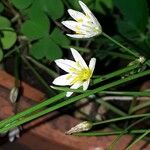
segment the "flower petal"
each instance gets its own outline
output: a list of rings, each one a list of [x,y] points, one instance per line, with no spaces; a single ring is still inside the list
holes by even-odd
[[[74,31],[79,34],[85,34],[90,33],[91,30],[88,29],[90,28],[86,26],[81,23],[74,21],[63,21],[62,24],[71,30]]]
[[[68,9],[68,12],[70,16],[78,22],[83,22],[86,17],[84,14],[78,11],[76,11],[72,9]]]
[[[93,23],[95,26],[95,27],[99,27],[100,31],[101,30],[101,26],[98,20],[97,19],[87,6],[81,1],[79,1],[79,3],[81,7],[87,16],[91,18],[90,19]]]
[[[67,85],[71,85],[71,82],[72,78],[70,78],[70,74],[64,74],[66,75],[62,75],[54,79],[54,81],[52,83],[56,85],[64,86]]]
[[[93,37],[93,35],[87,34],[65,34],[68,36],[74,38],[89,38]]]
[[[82,87],[82,83],[80,82],[79,82],[77,83],[76,83],[69,88],[72,89],[78,89],[81,85]],[[70,97],[73,93],[74,92],[67,92],[66,97]]]
[[[87,16],[91,15],[92,12],[90,10],[83,2],[79,0],[79,3],[82,9],[85,13]]]
[[[55,61],[55,62],[57,65],[58,66],[62,69],[67,72],[70,72],[70,69],[73,68],[78,68],[76,62],[72,61],[73,60],[63,59],[58,59],[56,60]]]
[[[76,26],[77,28],[78,24],[76,21],[62,21],[62,24],[71,30],[76,31]]]
[[[93,74],[94,68],[95,70],[96,59],[97,58],[91,58],[89,65],[89,67]]]
[[[78,53],[78,51],[73,48],[71,48],[71,51],[74,58],[76,62],[80,64],[82,66],[80,67],[88,68],[88,67],[81,55]]]
[[[90,82],[90,79],[86,81],[83,83],[83,89],[84,91],[87,90]]]

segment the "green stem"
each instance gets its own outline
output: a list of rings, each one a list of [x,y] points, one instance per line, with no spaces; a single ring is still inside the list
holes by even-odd
[[[150,92],[144,91],[146,92],[139,92],[131,91],[133,92],[125,91],[118,91],[120,92],[116,91],[103,91],[99,93],[103,94],[116,95],[130,96],[136,97],[141,96],[145,96],[150,97]]]
[[[148,101],[143,103],[137,106],[133,107],[131,113],[135,113],[137,111],[146,107],[150,106],[150,100]]]
[[[150,118],[150,116],[146,116],[136,121],[126,128],[125,129],[112,143],[108,148],[108,150],[113,150],[114,145],[115,145],[124,134],[134,126],[143,121]]]
[[[115,73],[110,73],[110,74],[106,75],[105,74],[106,78],[109,78],[109,75],[110,75],[110,78],[113,77],[113,75],[119,75],[117,74],[122,73],[130,70],[134,68],[135,66],[134,67],[130,66],[131,67],[127,67],[114,72]],[[70,91],[68,90],[73,91],[75,90],[69,88],[63,88],[67,90],[63,90],[65,91]],[[1,128],[3,126],[3,122],[1,127],[1,123],[0,126]],[[81,93],[81,90],[77,90],[77,92],[80,91]],[[34,110],[38,110],[38,106],[37,109],[32,109]],[[97,81],[94,83],[99,83]],[[6,120],[6,125],[7,123],[7,118]],[[43,107],[46,106],[45,104]],[[100,91],[103,92],[105,91]],[[39,106],[40,108],[40,103]],[[23,114],[22,116],[24,116]],[[15,118],[17,118],[16,116]],[[25,59],[25,58],[24,57],[24,59]],[[62,89],[61,88],[61,90],[62,90]],[[83,90],[82,91],[83,93]],[[57,98],[56,99],[57,101]],[[48,99],[48,101],[49,101],[49,100]],[[49,103],[48,102],[48,104],[49,104]],[[29,112],[30,114],[30,111]],[[31,112],[32,112],[32,111],[31,110]],[[26,112],[25,113],[26,115]],[[27,112],[27,114],[28,114],[28,113]],[[9,121],[9,118],[8,119]],[[14,118],[14,120],[15,120],[15,119]],[[4,121],[5,123],[5,120]]]
[[[140,96],[145,96],[150,97],[150,92],[144,91],[146,92],[140,92],[132,91],[134,92],[124,91],[118,91],[120,92],[116,91],[102,91],[98,93],[101,94],[105,94],[114,95],[129,96],[137,97]],[[72,89],[65,87],[55,86],[51,86],[52,88],[60,91],[66,91],[67,93],[67,91],[79,93],[83,93],[84,91],[81,89]],[[88,92],[92,90],[87,90]]]
[[[17,48],[15,48],[7,52],[4,56],[4,58],[7,58],[8,57],[15,52],[16,52]]]
[[[138,67],[138,65],[131,65],[133,66],[129,66],[122,69],[116,71],[103,76],[98,78],[99,79],[95,79],[91,82],[94,84],[96,84],[100,82],[104,81],[108,79],[110,79],[114,77],[118,76],[124,73],[128,73],[127,72],[132,70]]]
[[[43,70],[48,73],[48,74],[54,78],[55,78],[59,75],[57,73],[50,69],[45,66],[37,61],[31,57],[30,56],[27,56],[25,57],[29,60],[35,65],[39,68]]]
[[[130,48],[127,48],[120,43],[114,39],[110,37],[110,36],[103,32],[102,31],[102,35],[117,45],[122,48],[126,51],[131,54],[137,58],[141,57],[140,56],[140,54],[134,51],[129,49]],[[149,66],[150,66],[150,62],[148,61],[145,63]]]
[[[52,89],[50,87],[44,80],[37,72],[30,64],[25,57],[22,57],[22,59],[24,62],[33,73],[37,78],[43,85],[48,91],[51,96],[51,94],[54,95],[54,91],[52,91]]]
[[[102,31],[102,35],[117,45],[122,48],[126,51],[131,54],[137,58],[139,57],[139,54],[134,51],[134,52],[131,50],[127,48],[120,43],[114,39],[110,37],[110,36],[103,32]]]
[[[137,78],[150,74],[150,70],[142,72],[141,72],[135,75],[119,80],[105,85],[85,93],[71,98],[67,100],[57,104],[38,113],[34,115],[32,115],[22,120],[20,120],[14,123],[15,124],[11,124],[9,125],[5,124],[6,126],[0,129],[0,133],[2,133],[8,131],[10,129],[25,123],[42,116],[48,113],[53,111],[70,104],[75,102],[81,99],[96,93],[107,89],[113,87],[117,86],[124,83],[128,81],[130,81]],[[13,117],[9,119],[8,118],[6,122],[4,119],[5,123],[10,122],[9,120],[11,119],[11,123],[12,122],[19,118],[14,116],[16,118],[14,119]],[[28,114],[28,110],[25,111],[21,113],[22,116],[26,116],[23,114],[26,113]],[[31,107],[30,111],[33,112]],[[56,97],[53,98],[57,99],[57,95]],[[0,128],[1,126],[1,121],[0,123]],[[95,125],[97,124],[99,123],[95,123]],[[149,113],[148,115],[150,115]],[[140,116],[139,114],[138,116]],[[41,104],[42,106],[42,103]]]
[[[150,134],[150,129],[146,131],[140,136],[132,143],[125,149],[127,150],[131,150],[131,149],[133,146],[134,145],[142,139],[147,135]]]
[[[18,119],[21,119],[19,118],[26,116],[24,115],[28,115],[38,110],[42,109],[42,108],[47,106],[53,103],[54,102],[56,102],[56,100],[59,100],[63,98],[66,94],[66,92],[62,92],[64,93],[61,93],[43,102],[28,109],[15,115],[16,116],[12,116],[0,122],[0,128],[4,127],[2,126],[6,126],[8,125],[12,122],[14,122]]]
[[[116,122],[124,120],[133,119],[144,117],[150,117],[150,113],[145,113],[147,114],[132,115],[123,117],[113,118],[115,119],[110,119],[105,121],[93,123],[93,126],[98,125],[100,125],[110,123]]]
[[[72,135],[81,136],[104,136],[117,135],[121,134],[121,133],[125,131],[123,130],[119,130],[121,131],[114,131],[102,132],[104,131],[100,132],[87,132],[83,133],[85,132],[81,133],[76,133]],[[139,134],[143,133],[147,131],[147,129],[141,129],[137,130],[131,130],[125,133],[128,134],[128,133],[131,134]]]
[[[111,51],[106,53],[109,53],[107,54],[114,57],[118,57],[132,61],[135,60],[135,57],[128,54],[128,55],[116,52],[113,52]]]

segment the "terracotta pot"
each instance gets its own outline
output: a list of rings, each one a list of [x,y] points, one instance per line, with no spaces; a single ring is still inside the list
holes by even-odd
[[[10,143],[4,144],[2,141],[0,144],[2,149],[11,148],[16,147],[13,149],[21,150],[25,149],[26,150],[35,150],[39,149],[48,150],[52,149],[53,150],[102,150],[107,149],[107,148],[115,138],[116,136],[91,137],[80,137],[67,135],[63,134],[78,123],[80,121],[68,115],[62,115],[58,113],[60,112],[54,112],[29,123],[23,125],[23,129],[21,138],[16,140],[14,143]],[[0,107],[0,118],[3,119],[13,114],[12,111],[12,106],[9,100],[9,94],[10,90],[9,89],[13,87],[14,82],[14,78],[10,75],[3,71],[0,71]],[[44,101],[44,93],[41,92],[23,82],[22,83],[23,93],[24,97],[21,97],[18,103],[19,107],[20,112],[21,111],[29,107],[30,107],[43,99]],[[128,135],[124,135],[120,140],[118,144],[116,145],[115,150],[124,150],[128,143],[132,142],[132,137]],[[141,141],[133,147],[132,150],[150,150],[150,144],[143,141]],[[32,99],[36,100],[36,102],[31,101],[30,99]],[[3,141],[4,137],[0,139]],[[5,139],[5,143],[7,141],[6,137]]]

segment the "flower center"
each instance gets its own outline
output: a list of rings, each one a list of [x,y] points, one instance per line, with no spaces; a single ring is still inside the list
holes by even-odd
[[[71,83],[71,84],[75,84],[77,82],[84,82],[88,80],[88,78],[89,80],[92,74],[91,70],[88,68],[89,69],[85,68],[80,69],[82,70],[76,70],[72,73],[76,75],[74,77],[73,75],[73,79]]]

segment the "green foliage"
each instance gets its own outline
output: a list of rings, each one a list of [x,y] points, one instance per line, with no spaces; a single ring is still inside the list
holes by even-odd
[[[59,47],[56,43],[54,43],[52,39],[48,36],[47,37],[40,39],[38,42],[34,43],[30,50],[30,54],[37,59],[48,58],[46,59],[54,60],[61,57],[62,55],[61,49]]]
[[[103,13],[101,14],[106,14],[106,12],[107,14],[106,9],[108,9],[112,10],[113,8],[113,4],[112,0],[95,0],[95,2],[93,6],[93,10],[94,9],[98,12]]]
[[[1,30],[6,28],[9,27],[10,27],[11,23],[10,22],[6,17],[0,16],[0,28]]]
[[[16,41],[17,37],[15,32],[13,28],[10,27],[11,25],[10,21],[6,18],[2,16],[0,16],[0,24],[1,36],[2,48],[4,49],[8,49],[12,47]]]
[[[30,19],[25,21],[22,25],[22,26],[21,30],[23,34],[29,38],[29,40],[35,40],[43,37],[48,35],[48,34],[50,27],[50,23],[48,17],[43,13],[41,12],[39,12],[37,13],[38,17],[34,16],[34,15],[33,13],[31,17],[30,15]]]
[[[11,1],[16,8],[20,9],[24,9],[30,6],[34,0],[11,0]]]
[[[17,37],[15,31],[11,28],[4,28],[6,29],[2,31],[2,35],[1,40],[3,49],[8,49],[12,47],[16,41]]]
[[[3,57],[3,51],[0,47],[0,63],[2,61]]]
[[[56,28],[52,31],[52,32],[50,36],[53,40],[55,43],[56,41],[56,44],[60,45],[62,47],[68,47],[70,44],[70,40],[64,35],[60,29]]]
[[[59,18],[63,16],[64,12],[64,6],[61,0],[39,0],[40,8],[53,19],[54,19],[54,20]]]
[[[132,24],[129,26],[133,26],[136,29],[140,31],[144,31],[148,22],[148,8],[147,1],[145,0],[131,0],[133,1],[127,0],[114,0],[115,5],[119,8],[119,10],[123,16],[123,21],[127,23],[127,25]],[[124,28],[121,29],[124,30]]]
[[[4,10],[4,6],[0,1],[0,13]]]
[[[147,31],[148,17],[149,17],[148,10],[148,5],[146,0],[131,0],[133,1],[127,0],[118,1],[120,0],[114,0],[114,4],[119,10],[121,14],[121,18],[118,18],[117,21],[118,31],[126,38],[130,41],[137,45],[137,43],[140,45],[138,45],[142,50],[137,50],[143,55],[149,55],[150,53],[147,49],[146,46],[145,39],[148,39],[146,31]]]
[[[108,9],[112,10],[113,8],[113,1],[111,0],[92,0],[94,1],[88,0],[83,0],[84,3],[88,5],[90,9],[97,12],[102,14],[106,14],[107,13],[106,10]],[[78,3],[78,0],[72,0],[74,1],[70,0],[66,0],[68,1],[70,5],[72,5],[73,8],[80,10],[81,9]]]

